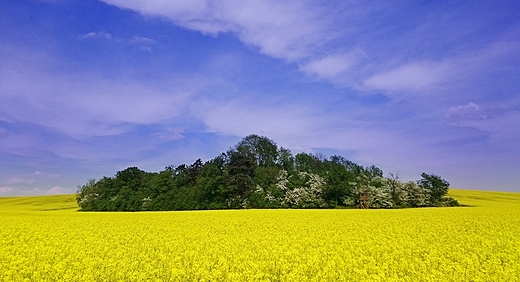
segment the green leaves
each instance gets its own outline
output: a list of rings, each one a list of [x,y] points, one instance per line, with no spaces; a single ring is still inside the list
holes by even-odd
[[[434,205],[441,202],[442,198],[447,194],[450,184],[439,176],[434,174],[427,174],[423,172],[421,175],[422,179],[417,183],[423,188],[428,191],[429,197],[429,201]]]

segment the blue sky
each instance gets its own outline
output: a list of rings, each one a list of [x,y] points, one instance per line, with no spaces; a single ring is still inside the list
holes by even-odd
[[[36,195],[74,192],[90,178],[114,175],[116,171],[135,166],[148,171],[160,171],[166,166],[209,159],[228,149],[248,134],[265,135],[293,152],[339,154],[360,164],[378,166],[386,173],[399,174],[403,180],[419,180],[421,172],[439,174],[457,188],[511,191],[520,191],[520,4],[515,1],[210,1],[122,0],[88,1],[42,0],[38,1],[0,0],[0,195]]]

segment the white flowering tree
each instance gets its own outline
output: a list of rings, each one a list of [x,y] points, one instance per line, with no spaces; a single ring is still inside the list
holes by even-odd
[[[405,191],[406,195],[405,197],[406,201],[406,205],[413,207],[417,207],[426,206],[429,204],[428,201],[429,195],[427,190],[413,181],[409,181],[411,182],[404,183],[403,186],[403,190]]]
[[[305,172],[300,172],[296,174],[289,176],[288,172],[284,170],[281,170],[277,180],[276,186],[282,193],[282,197],[276,197],[269,193],[265,197],[270,201],[278,201],[282,206],[300,208],[315,208],[324,207],[325,203],[322,197],[323,189],[325,182],[323,178],[317,174]]]
[[[97,193],[95,185],[96,185],[96,180],[94,179],[89,179],[87,183],[85,185],[81,186],[78,185],[78,189],[76,193],[76,199],[79,206],[82,210],[92,210],[95,206],[95,202],[99,196],[99,194]]]

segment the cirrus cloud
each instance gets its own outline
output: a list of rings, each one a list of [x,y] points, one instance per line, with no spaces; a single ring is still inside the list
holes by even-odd
[[[389,92],[417,92],[422,90],[429,89],[446,81],[450,72],[450,65],[446,63],[441,63],[424,62],[420,63],[414,63],[403,65],[391,70],[373,75],[365,80],[363,84],[368,88],[382,90]]]
[[[33,179],[24,178],[18,177],[14,177],[9,179],[5,182],[8,184],[31,184],[35,182],[35,180]]]
[[[512,104],[507,106],[487,105],[483,106],[470,102],[468,104],[460,106],[453,107],[449,109],[445,114],[445,120],[450,123],[460,123],[466,121],[472,121],[485,120],[497,117],[511,112],[515,112],[520,111],[520,106]]]
[[[86,34],[85,34],[80,38],[85,39],[91,39],[100,38],[110,40],[112,39],[112,35],[109,33],[105,31],[97,31],[95,32],[90,32]]]
[[[45,192],[45,195],[51,195],[66,194],[70,194],[74,193],[74,191],[70,189],[59,186],[55,186],[49,189]]]
[[[169,20],[180,26],[215,36],[222,33],[234,33],[246,44],[257,47],[261,52],[273,57],[291,60],[307,57],[313,50],[333,38],[330,29],[332,22],[328,21],[329,17],[324,17],[323,7],[304,2],[284,1],[262,1],[258,0],[252,1],[221,1],[215,2],[203,0],[183,1],[172,1],[158,0],[145,2],[134,0],[129,1],[117,0],[105,0],[106,3],[123,8],[135,10],[146,15],[158,16]]]
[[[0,194],[6,194],[10,193],[14,191],[15,190],[11,187],[3,186],[5,187],[0,187]]]

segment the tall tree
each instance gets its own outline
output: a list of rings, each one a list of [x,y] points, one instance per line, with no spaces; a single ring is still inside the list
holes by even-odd
[[[291,151],[283,147],[280,147],[278,151],[278,155],[277,164],[283,168],[281,169],[287,170],[285,171],[290,171],[294,170],[295,160],[294,156],[292,155]]]
[[[356,175],[352,172],[347,170],[344,164],[346,160],[342,157],[334,155],[330,157],[330,161],[327,161],[324,163],[325,167],[325,171],[324,176],[326,185],[324,187],[324,193],[323,197],[330,207],[335,207],[344,204],[344,199],[349,196],[351,196],[352,184],[356,179]]]
[[[248,157],[254,162],[256,166],[265,167],[274,165],[277,160],[278,154],[278,147],[274,141],[265,137],[252,134],[246,137],[240,142],[236,145],[235,150]]]
[[[230,207],[235,208],[240,207],[244,201],[248,198],[253,191],[254,187],[254,176],[255,166],[250,157],[238,151],[234,152],[230,152],[229,161],[227,168],[227,191]]]
[[[321,170],[322,166],[322,162],[316,157],[312,155],[305,153],[300,153],[295,156],[295,170],[298,171],[304,171],[306,172],[317,173]]]
[[[441,201],[443,197],[447,194],[450,184],[439,176],[434,174],[427,174],[423,172],[421,175],[422,179],[417,183],[423,188],[428,191],[429,195],[429,199],[432,204],[435,204]]]

